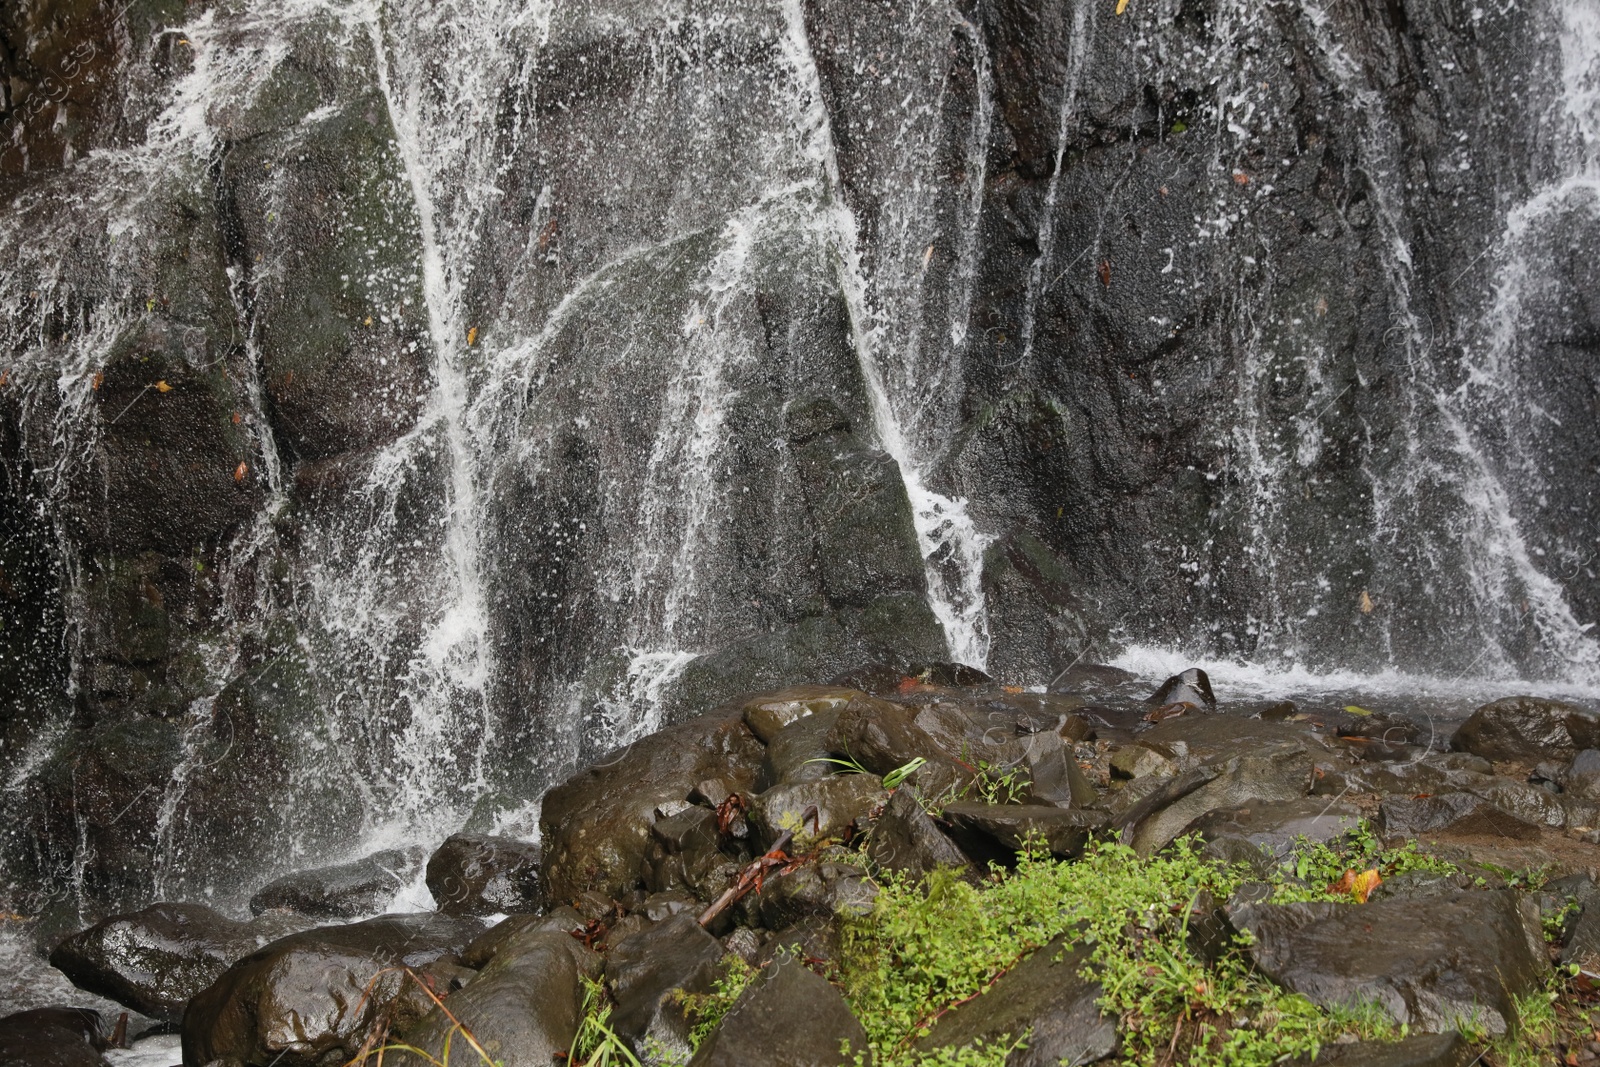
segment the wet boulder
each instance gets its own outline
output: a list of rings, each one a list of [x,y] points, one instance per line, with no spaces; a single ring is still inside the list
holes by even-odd
[[[1535,840],[1540,834],[1538,826],[1501,809],[1478,796],[1463,792],[1452,792],[1435,795],[1391,796],[1384,799],[1379,810],[1379,823],[1387,836],[1412,838],[1443,833],[1456,834],[1478,834],[1520,840]]]
[[[1207,672],[1200,668],[1189,668],[1165,680],[1145,702],[1161,706],[1176,704],[1186,704],[1194,708],[1215,709],[1217,702],[1212,690]]]
[[[351,1057],[380,1018],[401,1030],[432,1010],[431,1000],[398,969],[407,967],[445,987],[468,972],[456,964],[456,957],[483,929],[475,920],[430,914],[385,916],[353,924],[315,929],[281,939],[236,962],[212,985],[193,998],[183,1019],[184,1063],[206,1064],[219,1059],[233,1059],[252,1067],[316,1067],[330,1059]]]
[[[231,921],[206,906],[189,903],[159,903],[138,912],[115,916],[62,941],[50,954],[50,962],[80,988],[115,1001],[135,1011],[169,1024],[180,1023],[187,1001],[216,981],[234,962],[266,944],[307,925],[287,916],[265,916],[251,923]]]
[[[855,689],[841,686],[817,685],[797,685],[749,699],[743,705],[744,722],[761,741],[770,744],[782,730],[803,719],[824,711],[838,711],[853,699],[866,695]]]
[[[793,831],[795,844],[788,852],[803,851],[814,841],[842,836],[852,824],[887,802],[889,795],[877,774],[833,774],[822,780],[779,785],[753,798],[749,811],[762,847],[767,849],[786,831]],[[814,817],[801,819],[811,806],[817,808]]]
[[[1242,902],[1229,905],[1228,916],[1237,928],[1253,935],[1250,954],[1264,974],[1322,1007],[1373,1004],[1414,1032],[1449,1032],[1472,1016],[1490,1033],[1507,1033],[1517,1026],[1515,999],[1539,989],[1547,970],[1536,905],[1509,891],[1468,892],[1418,898],[1404,897],[1360,904],[1306,903],[1278,905]]]
[[[1600,749],[1585,749],[1577,753],[1562,777],[1563,791],[1577,798],[1587,800],[1600,800]]]
[[[674,992],[701,993],[709,991],[718,974],[718,965],[724,954],[722,944],[687,914],[679,914],[618,942],[612,949],[604,971],[616,1004],[610,1024],[637,1052],[651,1039],[666,1050],[688,1055],[688,1024],[682,1004]]]
[[[102,1037],[103,1023],[98,1013],[88,1009],[70,1008],[41,1008],[15,1013],[0,1019],[0,1067],[104,1067],[106,1062],[99,1053],[107,1046]]]
[[[462,1043],[455,1022],[469,1030],[493,1060],[502,1067],[547,1067],[569,1051],[583,1015],[583,977],[593,977],[600,969],[599,956],[562,931],[532,928],[505,942],[479,974],[445,1000],[450,1014],[436,1007],[403,1034],[404,1041],[428,1054],[436,1062],[445,1060],[444,1051],[447,1040],[458,1050]],[[430,1061],[407,1052],[387,1058],[401,1067],[422,1067]]]
[[[920,724],[922,718],[916,708],[868,697],[854,699],[845,707],[827,738],[827,746],[834,755],[855,760],[874,775],[886,775],[918,758],[926,760],[910,780],[924,795],[935,796],[951,791],[958,791],[972,780],[975,772],[957,761],[959,745],[942,744]]]
[[[539,846],[506,837],[458,834],[448,838],[431,856],[426,866],[426,882],[441,912],[456,915],[526,914],[542,911],[547,902],[541,875]]]
[[[482,933],[459,953],[460,962],[465,966],[482,970],[498,953],[502,946],[530,931],[549,931],[571,936],[583,932],[588,921],[571,907],[561,906],[542,916],[528,915],[511,916]]]
[[[1109,763],[1111,773],[1117,777],[1135,779],[1153,775],[1165,777],[1175,774],[1176,766],[1171,753],[1158,746],[1137,741],[1119,748],[1111,755]]]
[[[1086,808],[1098,801],[1098,793],[1074,758],[1071,748],[1059,735],[1052,731],[1036,733],[1015,742],[1020,752],[1019,765],[1027,776],[1026,802],[1050,805],[1066,808]]]
[[[880,868],[922,876],[942,867],[968,869],[971,865],[967,857],[941,829],[908,789],[898,789],[890,798],[881,815],[872,826],[867,848],[869,858]]]
[[[690,1061],[690,1067],[746,1067],[755,1063],[774,1067],[834,1067],[855,1062],[855,1054],[867,1052],[867,1035],[837,988],[790,956],[775,961],[748,987]]]
[[[411,882],[422,864],[422,853],[415,850],[385,850],[348,863],[292,873],[268,883],[252,896],[249,907],[257,916],[268,910],[279,909],[318,919],[356,919],[383,911],[399,891]]]
[[[1097,1003],[1104,992],[1099,985],[1078,974],[1086,962],[1082,952],[1068,951],[1063,938],[1057,938],[1015,966],[980,995],[941,1017],[931,1030],[913,1045],[921,1052],[966,1048],[981,1039],[989,1047],[1027,1035],[1025,1046],[1006,1057],[1006,1067],[1076,1067],[1108,1057],[1117,1047],[1116,1017],[1103,1014]]]
[[[663,730],[602,758],[597,765],[583,771],[547,792],[540,812],[545,883],[553,901],[566,902],[587,888],[617,894],[637,885],[659,804],[684,802],[700,782],[716,776],[735,791],[751,788],[765,752],[738,710],[716,713]]]
[[[1051,853],[1059,857],[1072,857],[1079,854],[1094,832],[1108,827],[1110,819],[1104,812],[1061,808],[1049,805],[1009,805],[989,804],[978,801],[958,801],[944,804],[943,816],[951,824],[953,836],[966,853],[982,863],[992,859],[1006,863],[1032,839],[1041,840]]]
[[[1451,748],[1494,761],[1514,761],[1532,764],[1548,759],[1571,759],[1579,749],[1592,746],[1575,740],[1573,729],[1586,738],[1596,733],[1596,717],[1583,709],[1561,701],[1518,695],[1480,706],[1457,730],[1451,741]]]

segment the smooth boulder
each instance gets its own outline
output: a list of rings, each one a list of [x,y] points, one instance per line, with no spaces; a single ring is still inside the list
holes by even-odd
[[[493,1060],[502,1067],[548,1067],[568,1052],[583,1016],[583,978],[595,976],[600,967],[599,956],[565,933],[548,929],[530,929],[504,943],[479,975],[444,1001],[449,1014],[437,1007],[403,1034],[403,1040],[436,1060],[443,1060],[446,1041],[451,1040],[455,1058],[465,1052],[451,1016],[469,1030]],[[386,1057],[399,1067],[423,1067],[430,1061],[409,1052]]]
[[[944,805],[943,816],[951,825],[954,838],[967,854],[980,861],[992,859],[1004,862],[1036,840],[1041,843],[1055,856],[1069,858],[1079,854],[1094,832],[1107,826],[1110,820],[1104,812],[1061,808],[1048,805],[1011,805],[989,804],[978,801],[958,801]]]
[[[235,961],[306,924],[268,915],[249,923],[230,920],[204,905],[188,903],[158,903],[140,911],[111,917],[64,940],[50,954],[49,961],[79,988],[113,1000],[137,1012],[171,1025],[181,1022],[187,1001],[216,981]]]
[[[422,857],[418,851],[397,849],[378,852],[347,863],[295,872],[272,881],[258,890],[248,903],[254,914],[280,909],[317,919],[355,919],[373,915],[385,909],[400,890],[410,883],[421,865]]]
[[[867,1052],[867,1035],[837,988],[787,954],[772,962],[744,992],[692,1058],[690,1067],[831,1067],[853,1063],[855,1054]]]
[[[1548,759],[1570,760],[1581,748],[1593,747],[1574,739],[1574,728],[1584,739],[1595,733],[1595,716],[1576,706],[1561,701],[1525,696],[1513,696],[1480,706],[1457,730],[1451,741],[1451,747],[1495,762],[1508,761],[1535,763]]]
[[[426,883],[440,911],[454,915],[530,914],[542,911],[547,905],[540,865],[539,845],[499,836],[456,834],[448,838],[430,857],[426,869]]]
[[[1380,805],[1379,822],[1387,836],[1412,838],[1443,833],[1482,835],[1520,840],[1538,839],[1540,831],[1538,826],[1505,811],[1476,795],[1463,792],[1452,792],[1434,795],[1387,796]]]
[[[318,1067],[327,1058],[354,1055],[375,1021],[384,1016],[399,1029],[429,1012],[433,1003],[399,970],[406,967],[445,986],[464,970],[455,965],[455,956],[483,931],[475,920],[430,914],[384,916],[350,925],[319,928],[278,940],[233,964],[218,981],[192,999],[183,1021],[184,1063],[200,1065],[231,1058],[251,1067]]]
[[[749,812],[763,849],[768,848],[785,832],[793,831],[794,844],[788,850],[792,855],[804,851],[814,841],[842,836],[852,824],[887,802],[889,796],[877,774],[833,774],[821,780],[778,785],[751,800]],[[813,806],[816,810],[810,817],[802,818]]]

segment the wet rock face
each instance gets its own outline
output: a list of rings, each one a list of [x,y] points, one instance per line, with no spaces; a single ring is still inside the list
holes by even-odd
[[[1563,103],[1559,6],[1539,2],[1466,19],[1434,2],[1393,12],[1350,0],[1241,20],[1220,1],[1133,10],[1002,0],[929,22],[835,0],[701,4],[687,24],[648,5],[601,2],[498,34],[471,86],[434,76],[449,39],[414,19],[384,25],[382,56],[313,7],[281,27],[224,4],[206,35],[181,36],[197,5],[21,0],[0,13],[1,198],[18,209],[0,251],[8,265],[0,433],[50,484],[48,539],[72,618],[41,622],[73,659],[76,707],[50,713],[91,733],[40,772],[47,799],[20,839],[46,842],[28,869],[72,870],[72,824],[108,826],[123,797],[163,789],[186,746],[224,752],[229,730],[203,721],[181,743],[170,725],[222,691],[231,706],[275,653],[247,647],[275,626],[274,650],[350,636],[295,683],[306,719],[278,716],[178,803],[186,817],[215,800],[192,849],[232,871],[229,831],[248,831],[246,855],[328,801],[290,771],[317,718],[385,712],[384,728],[461,696],[444,677],[415,682],[422,631],[457,604],[437,551],[441,516],[469,514],[477,543],[461,602],[485,606],[483,664],[498,756],[538,744],[538,758],[504,774],[531,792],[610,745],[618,721],[680,721],[748,688],[795,684],[874,659],[899,666],[952,656],[934,611],[905,474],[965,505],[983,539],[981,575],[941,547],[934,578],[987,598],[988,663],[1009,681],[1046,680],[1109,630],[1231,654],[1299,652],[1311,666],[1471,668],[1481,656],[1545,677],[1570,669],[1519,574],[1486,606],[1483,560],[1542,559],[1579,618],[1600,602],[1600,584],[1587,569],[1593,442],[1589,285],[1592,212],[1578,194],[1505,243],[1507,211],[1560,180],[1574,149]],[[125,813],[126,843],[94,839],[93,893],[142,904],[159,866],[154,793]],[[362,611],[308,594],[360,560],[408,572]],[[99,776],[95,746],[131,723],[160,769]],[[1434,410],[1486,350],[1519,404],[1501,405],[1468,380],[1466,411]],[[618,648],[704,651],[659,693]],[[1460,490],[1458,427],[1502,489]],[[225,801],[244,783],[279,802],[257,820]],[[365,772],[381,783],[403,764],[379,736]],[[339,828],[314,825],[300,846],[349,845]],[[375,688],[343,702],[318,698],[368,674]],[[1518,307],[1491,308],[1524,274],[1537,277]],[[1489,541],[1518,524],[1532,556]],[[1529,349],[1500,353],[1488,333],[1526,336]],[[169,123],[149,123],[197,68]],[[80,805],[69,788],[78,769],[97,777]],[[461,729],[445,764],[476,747]],[[260,82],[231,69],[261,56]]]
[[[51,952],[49,961],[78,987],[122,1003],[133,1010],[170,1025],[180,1024],[187,1001],[216,981],[231,964],[267,943],[308,924],[283,917],[269,916],[251,923],[235,922],[200,904],[162,903],[132,914],[115,916],[66,939]]]
[[[278,1063],[292,1067],[317,1067],[329,1057],[353,1055],[376,1020],[383,1015],[399,1028],[426,1015],[433,1005],[412,981],[402,979],[396,969],[404,965],[447,986],[460,970],[450,960],[483,930],[475,920],[426,915],[386,916],[351,925],[316,929],[281,939],[233,964],[216,982],[193,998],[183,1020],[184,1061],[202,1064],[229,1058],[251,1065]]]

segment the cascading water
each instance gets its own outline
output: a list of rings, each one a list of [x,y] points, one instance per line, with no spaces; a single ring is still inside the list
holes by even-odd
[[[88,898],[233,892],[282,869],[474,826],[528,831],[540,788],[561,770],[746,688],[822,679],[863,663],[954,659],[1032,685],[1081,656],[1167,666],[1170,650],[1315,676],[1525,678],[1559,688],[1600,686],[1591,472],[1559,457],[1596,448],[1592,413],[1540,364],[1552,345],[1593,382],[1579,266],[1545,271],[1571,227],[1596,225],[1600,17],[1589,0],[1472,16],[1485,46],[1448,29],[1425,55],[1405,29],[1339,4],[896,2],[870,14],[840,0],[515,3],[511,0],[251,0],[131,34],[118,134],[15,178],[0,238],[8,263],[0,444],[48,519],[65,627],[66,694],[15,697],[2,751],[13,847],[47,883],[77,880]],[[1452,127],[1393,89],[1403,65]],[[1513,66],[1549,75],[1506,104]]]

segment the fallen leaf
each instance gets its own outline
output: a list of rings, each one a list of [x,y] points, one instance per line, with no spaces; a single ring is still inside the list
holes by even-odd
[[[242,414],[237,410],[232,413],[231,420],[234,425],[239,425],[242,421]]]
[[[369,327],[374,323],[371,315],[365,317],[362,324]]]
[[[1329,306],[1325,297],[1319,297],[1314,307],[1315,312],[1318,316],[1322,316],[1326,315]]]
[[[170,391],[172,387],[164,380],[159,380],[153,387],[160,393],[166,393]]]
[[[1110,282],[1111,272],[1111,268],[1108,260],[1102,260],[1099,265],[1098,270],[1098,276],[1103,286],[1108,287]]]
[[[1350,714],[1362,717],[1369,717],[1373,715],[1372,711],[1356,705],[1346,705],[1343,710]]]
[[[1237,184],[1244,185],[1249,183],[1251,179],[1248,174],[1242,171],[1235,170],[1232,174],[1233,181]]]
[[[243,482],[248,472],[248,464],[245,462],[240,462],[234,472],[234,480],[236,484]]]
[[[1118,0],[1115,12],[1119,16],[1123,14],[1127,7],[1129,0]]]
[[[475,344],[478,334],[478,328],[474,326],[469,328],[467,335],[467,344],[470,348]]]
[[[101,387],[104,377],[104,372],[96,372],[93,376],[91,384],[92,390],[97,391]]]
[[[1359,609],[1363,614],[1370,614],[1374,609],[1374,604],[1367,590],[1361,592],[1358,603]]]
[[[0,386],[3,386],[7,384],[9,380],[9,371],[0,372]]]
[[[926,268],[930,262],[934,251],[934,244],[929,244],[926,249],[923,258],[923,267]]]
[[[1358,903],[1365,903],[1374,889],[1381,883],[1382,879],[1376,869],[1370,869],[1354,876],[1351,889],[1351,893]]]
[[[897,686],[897,691],[902,693],[910,691],[918,687],[920,683],[917,678],[909,676],[902,676]]]
[[[1003,693],[1012,694],[1020,694],[1024,692],[1024,688],[1019,686],[1002,686]]]

